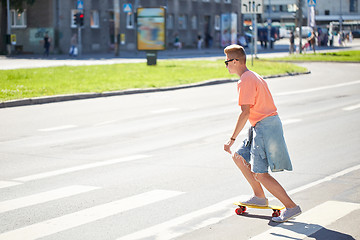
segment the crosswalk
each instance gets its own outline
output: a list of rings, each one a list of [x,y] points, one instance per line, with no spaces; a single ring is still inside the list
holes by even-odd
[[[108,217],[120,215],[156,203],[165,205],[187,195],[186,192],[173,190],[155,189],[90,207],[80,210],[58,216],[24,226],[13,226],[12,229],[0,230],[0,240],[28,240],[41,239],[52,235],[52,239],[57,239],[56,234],[88,224],[103,220]],[[122,236],[116,236],[111,239],[118,240],[153,239],[161,240],[164,239],[174,239],[183,235],[218,223],[223,220],[234,216],[234,207],[232,203],[239,199],[239,195],[235,197],[221,201],[217,203],[173,218],[161,223],[154,223],[147,227]],[[327,201],[307,211],[295,220],[290,228],[287,224],[281,224],[253,238],[254,239],[278,239],[275,237],[281,235],[293,239],[303,239],[318,231],[324,227],[349,214],[352,212],[360,209],[360,204],[334,201]],[[70,197],[76,197],[88,193],[100,192],[104,190],[103,187],[82,185],[71,185],[55,188],[47,191],[39,192],[34,192],[26,196],[22,196],[12,199],[8,199],[0,202],[0,215],[9,214],[13,211],[19,212],[23,210],[30,211],[32,207],[53,202],[57,202]],[[358,165],[334,174],[323,179],[299,188],[291,190],[290,193],[295,193],[336,178],[360,169],[360,165]],[[2,188],[0,194],[5,194],[11,190],[11,188],[19,186],[16,181],[0,181]],[[340,205],[342,206],[342,211],[333,212],[332,209]],[[85,170],[94,165],[84,165],[81,169]],[[47,175],[44,173],[40,179],[44,176],[52,177],[52,174]],[[135,158],[123,158],[129,161]],[[17,178],[24,180],[23,184],[26,184],[25,178]],[[142,159],[138,155],[136,159]]]

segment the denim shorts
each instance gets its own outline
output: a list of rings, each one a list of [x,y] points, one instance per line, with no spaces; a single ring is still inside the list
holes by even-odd
[[[258,122],[255,126],[250,128],[246,138],[236,153],[243,157],[247,163],[251,164],[251,170],[255,173],[268,173],[269,166],[272,172],[276,172],[285,170],[292,171],[292,166],[283,133],[282,123],[278,115],[274,116],[270,116]]]

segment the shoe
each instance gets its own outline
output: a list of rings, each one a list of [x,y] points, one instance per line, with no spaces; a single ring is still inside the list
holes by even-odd
[[[285,222],[301,214],[302,212],[300,207],[298,206],[297,206],[293,208],[286,208],[286,210],[282,212],[280,216],[278,217],[274,217],[273,216],[272,221],[281,223],[284,222]]]
[[[255,206],[265,207],[268,206],[268,199],[266,198],[260,198],[256,196],[254,196],[249,199],[250,200],[245,201],[241,201],[241,203],[248,205]]]

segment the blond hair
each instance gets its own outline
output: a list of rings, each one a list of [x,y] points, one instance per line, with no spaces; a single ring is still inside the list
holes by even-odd
[[[242,46],[235,44],[233,44],[228,46],[224,49],[224,53],[229,57],[227,58],[234,59],[239,59],[239,61],[244,61],[242,62],[246,63],[246,54],[245,50]]]

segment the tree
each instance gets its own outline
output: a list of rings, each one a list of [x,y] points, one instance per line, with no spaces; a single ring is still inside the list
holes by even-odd
[[[0,29],[0,53],[5,53],[6,51],[6,41],[7,27],[8,21],[7,23],[8,18],[7,13],[7,0],[1,0],[1,10]],[[22,12],[27,5],[31,5],[37,0],[9,0],[11,9],[15,9],[21,12]]]

